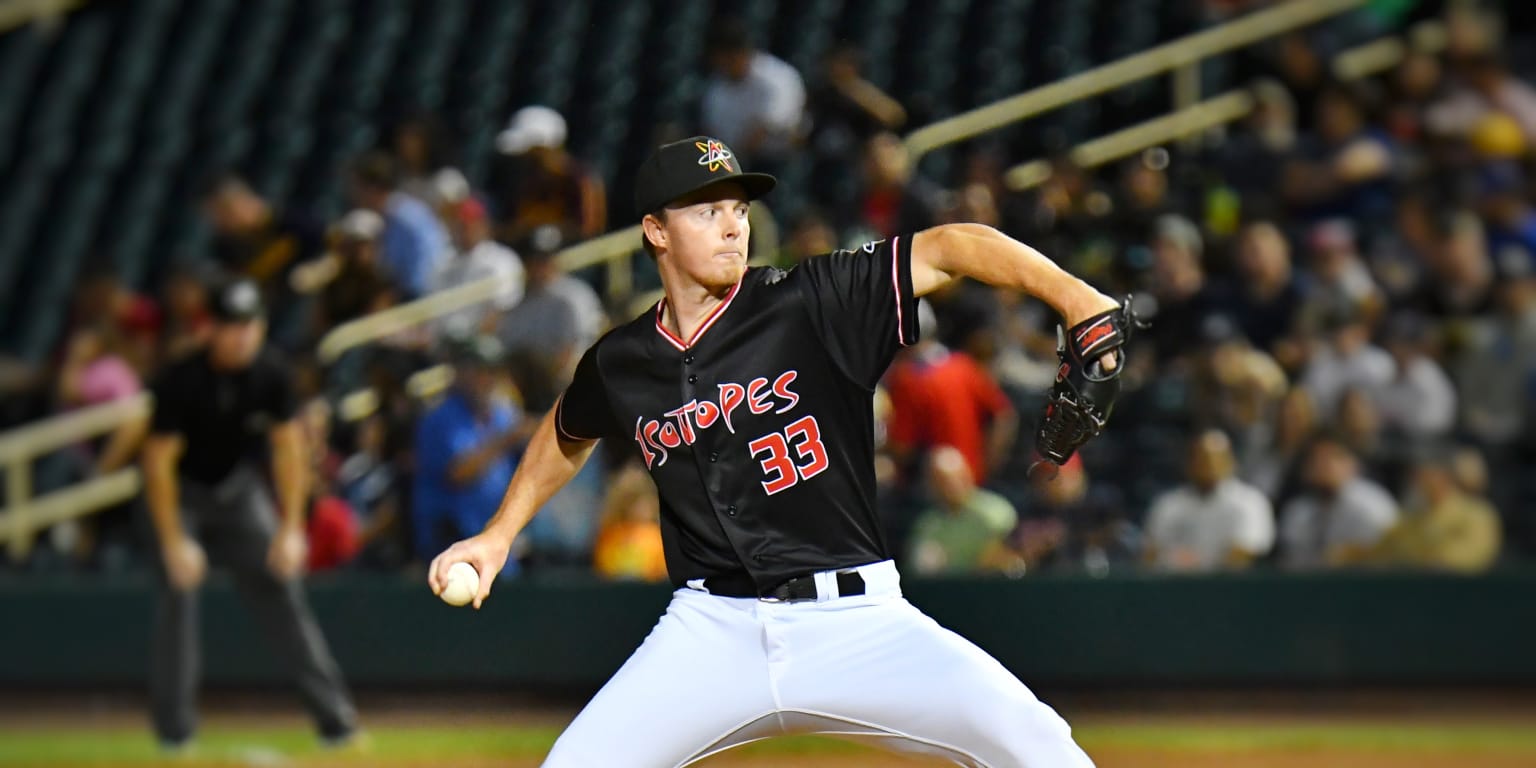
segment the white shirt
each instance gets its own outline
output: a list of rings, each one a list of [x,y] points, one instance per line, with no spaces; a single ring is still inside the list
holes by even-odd
[[[766,144],[761,148],[763,154],[781,154],[789,148],[789,140],[798,128],[803,118],[806,96],[802,78],[793,66],[767,53],[757,52],[753,57],[746,76],[741,81],[733,81],[716,75],[710,79],[702,99],[702,123],[706,132],[733,148],[744,149],[748,136],[758,124],[767,129],[769,135]]]
[[[1373,546],[1396,522],[1399,515],[1397,504],[1391,495],[1377,484],[1362,478],[1356,478],[1342,488],[1335,499],[1327,499],[1314,494],[1303,495],[1289,502],[1282,511],[1280,533],[1284,566],[1294,569],[1320,568],[1328,566],[1328,555],[1344,546]]]
[[[1385,427],[1398,429],[1411,436],[1436,436],[1446,434],[1454,427],[1457,410],[1457,398],[1454,385],[1439,365],[1429,358],[1421,356],[1410,361],[1403,371],[1372,393]]]
[[[1331,421],[1340,400],[1348,389],[1360,389],[1369,394],[1378,391],[1393,379],[1397,367],[1390,354],[1378,347],[1368,344],[1362,346],[1349,356],[1341,356],[1331,344],[1322,344],[1314,353],[1301,380],[1301,385],[1312,398],[1321,419]]]
[[[498,278],[503,286],[486,305],[474,305],[439,318],[436,328],[440,336],[459,336],[475,332],[479,323],[491,311],[505,311],[516,305],[523,296],[525,284],[524,268],[518,256],[512,249],[492,240],[485,240],[470,249],[441,261],[433,275],[432,292],[436,292],[465,285],[489,278]]]
[[[1275,537],[1275,522],[1271,503],[1260,491],[1236,478],[1226,478],[1208,494],[1202,494],[1193,486],[1185,485],[1161,494],[1153,503],[1146,524],[1147,544],[1155,553],[1156,567],[1167,570],[1208,571],[1222,569],[1231,550],[1240,550],[1255,555],[1267,553],[1273,545]]]
[[[575,312],[577,341],[576,348],[579,353],[593,344],[601,334],[606,324],[606,316],[601,299],[595,291],[588,283],[570,275],[560,275],[549,286],[550,292],[560,296],[570,303]]]

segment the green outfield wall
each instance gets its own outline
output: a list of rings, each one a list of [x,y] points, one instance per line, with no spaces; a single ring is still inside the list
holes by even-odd
[[[1046,577],[1017,580],[908,580],[906,594],[941,623],[971,638],[1032,685],[1054,687],[1435,684],[1536,685],[1536,570],[1518,570],[1476,578],[1381,574],[1294,576],[1260,573],[1218,578],[1122,577]],[[350,679],[360,686],[479,685],[493,688],[590,689],[611,674],[643,638],[667,604],[666,588],[603,584],[582,580],[501,583],[483,611],[449,608],[435,599],[420,582],[400,576],[346,576],[313,579],[309,587],[315,608]],[[147,580],[14,575],[0,578],[0,688],[140,685],[150,642],[153,592]],[[283,682],[258,627],[249,620],[228,582],[215,580],[201,597],[205,675],[212,685],[260,685]]]

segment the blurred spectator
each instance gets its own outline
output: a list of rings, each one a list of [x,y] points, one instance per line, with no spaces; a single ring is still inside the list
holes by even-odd
[[[395,302],[396,292],[380,263],[381,255],[381,239],[387,226],[384,219],[372,210],[357,209],[344,216],[332,229],[332,250],[324,257],[300,268],[295,274],[295,287],[302,292],[320,292],[315,321],[315,336],[320,336],[335,326],[387,308]]]
[[[1488,243],[1482,223],[1470,212],[1457,212],[1443,218],[1438,227],[1439,240],[1436,248],[1430,252],[1425,277],[1421,282],[1420,290],[1410,303],[1416,309],[1432,318],[1447,319],[1487,314],[1491,310],[1496,273],[1488,252]]]
[[[1392,97],[1383,122],[1386,129],[1397,142],[1418,142],[1426,138],[1425,118],[1429,105],[1443,93],[1444,81],[1440,60],[1432,53],[1410,48],[1391,76]]]
[[[431,288],[431,277],[450,247],[448,236],[442,224],[426,203],[400,190],[400,170],[394,159],[387,154],[372,152],[357,159],[351,169],[351,194],[353,203],[382,217],[385,225],[379,239],[379,263],[403,298],[412,299],[428,293]]]
[[[183,267],[173,270],[166,279],[162,289],[164,317],[158,353],[159,360],[165,362],[178,360],[204,346],[212,332],[212,316],[208,307],[207,277],[200,271],[190,267]]]
[[[1331,315],[1357,314],[1366,324],[1375,319],[1383,307],[1384,297],[1359,251],[1356,227],[1347,219],[1332,219],[1315,224],[1309,231],[1310,260],[1303,311],[1303,323],[1310,323],[1313,331]]]
[[[1471,54],[1454,61],[1454,77],[1447,93],[1429,107],[1424,121],[1430,132],[1440,136],[1469,137],[1490,113],[1503,113],[1518,123],[1527,145],[1536,141],[1536,89],[1512,75],[1498,55],[1490,51]]]
[[[1395,446],[1387,446],[1384,440],[1382,416],[1377,402],[1364,389],[1349,388],[1345,390],[1338,402],[1338,407],[1333,419],[1335,436],[1358,458],[1362,466],[1362,474],[1394,487],[1390,480],[1395,479],[1386,467],[1392,455],[1399,449]]]
[[[1304,146],[1300,155],[1287,166],[1282,182],[1285,199],[1303,219],[1314,221],[1342,216],[1373,224],[1384,219],[1391,211],[1391,177],[1396,161],[1394,147],[1388,134],[1368,123],[1369,97],[1362,86],[1335,84],[1324,89],[1318,96],[1315,132]]]
[[[417,462],[412,519],[414,551],[418,558],[430,559],[452,542],[478,533],[498,508],[515,469],[518,453],[526,443],[536,422],[526,419],[506,395],[499,370],[505,359],[500,343],[489,337],[474,337],[451,345],[449,352],[454,370],[454,385],[441,403],[423,415],[417,425],[415,453]],[[512,573],[517,567],[514,559],[507,566]]]
[[[1146,519],[1144,544],[1146,562],[1164,571],[1208,571],[1243,568],[1272,549],[1275,537],[1274,512],[1268,499],[1259,490],[1237,478],[1231,443],[1223,431],[1209,430],[1198,435],[1188,449],[1187,484],[1161,494],[1153,503]]]
[[[753,46],[747,25],[739,19],[726,19],[711,28],[709,54],[712,73],[702,95],[701,122],[704,132],[741,152],[752,167],[761,169],[775,167],[783,162],[799,142],[805,121],[806,91],[800,75],[793,66]]]
[[[1424,444],[1431,439],[1448,435],[1455,425],[1457,398],[1453,383],[1439,364],[1429,354],[1430,334],[1432,330],[1421,316],[1404,313],[1390,317],[1383,332],[1386,346],[1395,364],[1394,376],[1370,394],[1381,414],[1383,428],[1390,436],[1406,438],[1413,443]]]
[[[1100,576],[1112,569],[1131,566],[1138,562],[1141,549],[1136,529],[1125,519],[1119,493],[1111,484],[1091,484],[1080,454],[1074,456],[1054,474],[1047,471],[1033,472],[1029,480],[1030,492],[1025,506],[1021,507],[1020,523],[1008,537],[1008,551],[996,566],[1010,573],[1056,569],[1085,571]]]
[[[879,132],[900,130],[907,121],[906,111],[899,102],[861,75],[863,53],[850,44],[840,44],[831,49],[825,58],[822,84],[811,92],[809,102],[811,121],[810,146],[820,158],[852,157],[873,136]]]
[[[602,522],[593,551],[594,566],[598,574],[607,579],[649,581],[662,581],[668,577],[659,522],[659,499],[653,482],[644,470],[632,464],[617,473],[608,484],[607,494],[603,506]]]
[[[910,466],[924,454],[946,445],[957,450],[966,462],[973,483],[982,483],[1005,461],[1017,433],[1018,417],[1013,406],[990,373],[967,355],[952,351],[926,334],[915,344],[900,351],[884,382],[893,406],[887,442],[899,465]],[[919,305],[919,328],[931,329],[936,323],[925,302]]]
[[[390,153],[400,169],[400,190],[426,203],[434,204],[437,189],[436,180],[441,171],[452,169],[452,154],[446,128],[438,118],[430,113],[423,112],[406,117],[395,124],[390,132]]]
[[[1191,341],[1200,337],[1202,327],[1207,316],[1219,309],[1222,303],[1216,289],[1209,284],[1202,263],[1203,239],[1197,226],[1187,218],[1172,213],[1156,220],[1152,246],[1153,255],[1150,288],[1155,320],[1149,332],[1159,361],[1166,362],[1190,352]]]
[[[125,362],[140,376],[148,376],[155,366],[156,337],[163,323],[161,311],[152,299],[134,292],[125,286],[117,274],[109,269],[94,269],[86,272],[79,282],[73,298],[69,328],[64,337],[63,351],[73,346],[76,333],[84,332],[99,336],[103,333],[110,334],[115,343],[114,347]]]
[[[1384,564],[1409,567],[1474,573],[1486,570],[1494,564],[1499,554],[1501,538],[1501,528],[1498,514],[1485,498],[1459,488],[1448,457],[1436,456],[1419,462],[1414,472],[1412,492],[1405,506],[1403,518],[1386,533],[1373,552],[1373,559]]]
[[[501,317],[497,334],[513,358],[530,358],[548,377],[565,382],[580,353],[595,341],[605,323],[600,299],[588,284],[563,272],[555,261],[558,239],[552,230],[541,230],[535,237],[524,257],[526,289],[522,299]]]
[[[1507,446],[1529,435],[1532,429],[1531,404],[1536,401],[1536,291],[1536,276],[1505,279],[1498,286],[1496,312],[1468,325],[1458,351],[1451,359],[1452,373],[1459,391],[1460,417],[1463,428],[1485,446]]]
[[[938,223],[941,192],[937,186],[916,172],[905,145],[894,133],[882,132],[870,138],[864,146],[863,165],[863,188],[857,201],[858,210],[845,219],[858,222],[859,229],[873,239],[887,238],[906,232],[918,231]]]
[[[1278,209],[1282,174],[1287,161],[1294,150],[1298,139],[1298,121],[1296,101],[1286,87],[1273,79],[1256,82],[1252,89],[1256,104],[1243,123],[1243,129],[1218,148],[1217,161],[1225,181],[1230,184],[1243,202],[1245,210],[1272,211]]]
[[[1439,246],[1437,213],[1434,209],[1433,192],[1429,189],[1420,188],[1408,190],[1399,195],[1396,205],[1395,225],[1374,238],[1369,255],[1370,272],[1381,286],[1390,302],[1401,303],[1411,300],[1420,287],[1425,267]]]
[[[1168,154],[1161,147],[1141,153],[1120,166],[1119,188],[1110,221],[1110,226],[1119,242],[1127,245],[1148,242],[1156,232],[1156,224],[1163,216],[1175,213],[1177,208],[1170,194],[1170,182],[1167,174]]]
[[[1243,334],[1257,349],[1276,354],[1278,345],[1295,331],[1295,318],[1301,305],[1301,290],[1293,274],[1289,243],[1279,228],[1271,222],[1262,220],[1247,224],[1239,235],[1237,251],[1237,267],[1240,278],[1237,300],[1231,303],[1235,319]]]
[[[917,572],[925,574],[947,573],[952,574],[975,572],[997,557],[1007,535],[1017,524],[1017,513],[1006,499],[994,493],[976,487],[967,460],[961,452],[949,446],[938,446],[929,455],[926,469],[928,484],[935,505],[919,515],[911,534],[909,561]]]
[[[143,391],[143,381],[124,356],[120,337],[110,325],[94,329],[80,329],[71,338],[59,371],[57,387],[57,396],[60,406],[67,409],[103,404],[131,397]],[[135,419],[119,424],[96,449],[86,452],[92,456],[92,472],[96,474],[109,473],[125,466],[133,460],[147,431],[147,420]]]
[[[310,475],[307,483],[309,498],[306,532],[309,546],[307,568],[311,572],[337,568],[350,562],[360,549],[359,526],[356,514],[352,507],[336,493],[335,475],[339,460],[330,446],[331,409],[325,399],[316,397],[301,408],[299,418],[304,427],[310,467]]]
[[[1487,253],[1491,256],[1495,269],[1501,276],[1510,275],[1526,276],[1536,271],[1536,212],[1528,202],[1525,178],[1519,167],[1511,163],[1503,162],[1487,165],[1480,171],[1482,198],[1479,210],[1486,223]]]
[[[490,238],[491,226],[484,205],[472,197],[449,207],[448,225],[454,246],[454,253],[440,264],[433,278],[432,291],[437,292],[488,279],[497,279],[502,287],[488,303],[464,308],[439,318],[435,327],[439,339],[495,332],[494,323],[499,314],[513,308],[522,297],[525,279],[523,265],[514,251]]]
[[[1295,570],[1345,566],[1361,562],[1398,519],[1397,505],[1390,494],[1374,482],[1361,477],[1358,459],[1338,437],[1322,436],[1314,441],[1307,452],[1305,476],[1306,491],[1285,505],[1280,516],[1280,554],[1285,567]]]
[[[252,278],[260,285],[273,310],[271,335],[284,347],[296,346],[307,329],[304,325],[306,311],[294,297],[289,277],[295,268],[320,256],[324,248],[324,225],[295,210],[278,210],[238,175],[226,174],[215,178],[203,193],[203,213],[214,229],[214,258],[225,270]]]
[[[828,253],[838,248],[837,233],[822,216],[813,212],[801,215],[790,228],[785,244],[784,254],[780,260],[784,267],[791,267],[810,257]]]
[[[601,234],[607,226],[606,195],[602,178],[571,155],[566,148],[567,126],[565,119],[559,112],[545,106],[529,106],[516,111],[507,128],[496,137],[498,156],[488,188],[495,211],[495,228],[499,241],[521,245],[539,228],[554,225],[564,241],[585,240]]]
[[[366,565],[382,566],[397,565],[405,560],[395,545],[397,537],[392,535],[398,526],[400,507],[398,482],[394,468],[388,458],[387,431],[384,419],[376,414],[364,418],[356,425],[353,452],[342,461],[337,471],[337,483],[340,494],[357,516],[361,525],[359,535],[359,558]]]
[[[1371,332],[1361,312],[1340,308],[1323,317],[1323,338],[1314,344],[1300,383],[1310,396],[1319,413],[1330,414],[1337,412],[1340,400],[1348,389],[1354,388],[1369,392],[1379,391],[1391,382],[1397,368],[1391,355],[1370,342]]]

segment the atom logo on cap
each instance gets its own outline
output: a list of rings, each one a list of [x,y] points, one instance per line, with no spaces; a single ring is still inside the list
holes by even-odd
[[[728,172],[735,172],[730,163],[734,156],[730,151],[721,141],[710,139],[705,142],[693,142],[702,154],[697,163],[701,166],[706,166],[710,172],[716,172],[723,168]]]

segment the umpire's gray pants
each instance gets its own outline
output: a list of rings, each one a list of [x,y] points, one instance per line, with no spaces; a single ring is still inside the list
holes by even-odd
[[[205,547],[211,566],[229,567],[245,604],[288,670],[295,676],[305,704],[323,737],[338,737],[352,732],[357,717],[340,672],[309,606],[299,580],[279,581],[265,564],[277,523],[275,506],[261,473],[244,465],[215,488],[183,481],[180,492],[185,527]],[[199,627],[196,593],[173,590],[165,579],[162,566],[151,672],[150,690],[153,724],[157,735],[163,742],[180,743],[191,736],[196,726],[196,692],[200,668]]]

